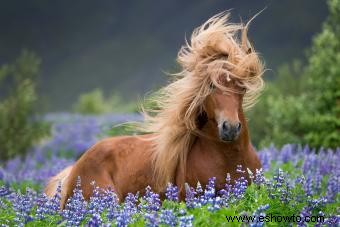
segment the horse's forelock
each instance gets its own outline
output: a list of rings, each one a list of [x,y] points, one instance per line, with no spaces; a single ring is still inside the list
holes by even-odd
[[[183,76],[189,75],[193,75],[199,78],[209,77],[211,82],[217,84],[216,78],[222,75],[241,81],[247,89],[244,101],[244,108],[248,108],[254,104],[264,85],[262,78],[264,68],[258,54],[250,44],[247,33],[250,21],[256,17],[253,17],[246,25],[242,24],[229,23],[229,13],[223,13],[215,16],[210,19],[200,27],[194,31],[190,41],[181,49],[178,55],[178,61],[181,65],[184,73]]]

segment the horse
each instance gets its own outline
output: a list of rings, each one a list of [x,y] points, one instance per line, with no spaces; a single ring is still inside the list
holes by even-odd
[[[241,165],[253,172],[262,167],[254,148],[251,143],[246,117],[244,112],[255,104],[264,84],[262,77],[264,71],[264,67],[259,55],[249,41],[247,33],[250,21],[246,24],[229,22],[230,13],[224,12],[212,17],[193,31],[190,41],[181,47],[178,54],[177,61],[182,68],[180,72],[173,75],[173,80],[152,98],[158,108],[143,108],[142,112],[145,117],[144,121],[135,126],[141,134],[130,136],[120,136],[103,139],[87,150],[73,165],[68,167],[50,179],[44,191],[50,198],[56,193],[58,184],[61,184],[61,207],[65,206],[68,198],[72,196],[78,176],[81,180],[81,187],[84,198],[89,201],[93,188],[91,182],[95,181],[100,188],[110,188],[114,190],[121,202],[128,193],[145,192],[145,187],[150,186],[156,192],[163,194],[168,182],[178,186],[181,200],[185,197],[185,185],[195,186],[198,182],[205,185],[211,177],[216,177],[216,188],[220,189],[224,187],[226,173],[229,173],[232,180],[239,178],[240,174],[236,170],[237,165]]]

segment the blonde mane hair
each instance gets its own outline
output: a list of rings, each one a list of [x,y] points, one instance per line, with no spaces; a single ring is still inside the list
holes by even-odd
[[[175,173],[177,168],[182,171],[185,171],[185,167],[187,155],[196,137],[195,131],[199,130],[197,126],[197,117],[203,110],[204,101],[211,92],[210,86],[212,83],[216,86],[221,89],[227,90],[220,81],[221,76],[227,77],[228,80],[234,79],[242,86],[246,88],[243,104],[246,109],[254,105],[256,99],[264,84],[262,79],[263,67],[258,55],[250,44],[247,37],[248,26],[250,21],[246,24],[237,24],[229,22],[229,13],[220,13],[211,18],[201,26],[194,30],[190,42],[186,41],[186,45],[181,48],[178,54],[178,61],[183,70],[174,75],[174,81],[159,91],[152,101],[156,103],[158,109],[144,109],[145,119],[141,126],[142,132],[155,133],[151,139],[154,146],[153,158],[153,162],[155,182],[155,189],[159,191],[164,190],[168,182],[174,182]]]

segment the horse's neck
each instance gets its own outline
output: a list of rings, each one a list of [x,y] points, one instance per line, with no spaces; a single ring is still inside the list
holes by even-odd
[[[238,160],[242,162],[245,158],[244,158],[249,150],[250,141],[248,131],[247,123],[242,112],[239,117],[243,128],[241,133],[239,137],[236,141],[229,143],[222,142],[219,138],[218,132],[216,128],[218,126],[212,121],[208,121],[203,127],[200,132],[195,139],[188,153],[194,152],[194,156],[201,156],[201,152],[207,152],[211,154],[215,152],[216,156],[209,156],[220,160],[224,157],[226,160],[225,164],[231,161],[229,160]],[[186,183],[187,171],[187,165],[189,164],[186,159],[185,163],[181,163],[177,166],[176,175],[176,183],[179,187],[183,194],[184,186],[185,181]]]

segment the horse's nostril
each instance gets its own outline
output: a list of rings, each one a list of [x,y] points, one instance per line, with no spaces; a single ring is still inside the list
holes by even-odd
[[[238,123],[237,126],[237,130],[240,131],[242,126],[241,123]]]
[[[225,122],[223,122],[222,126],[223,130],[226,130],[228,127],[226,120]]]

